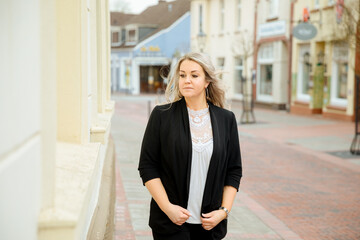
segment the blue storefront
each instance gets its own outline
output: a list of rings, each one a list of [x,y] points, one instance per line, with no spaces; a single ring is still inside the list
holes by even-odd
[[[166,84],[160,76],[160,69],[164,66],[170,66],[171,62],[190,50],[190,13],[187,12],[168,27],[161,30],[140,42],[128,48],[114,49],[112,50],[111,57],[112,64],[111,65],[112,91],[121,91],[134,94],[145,93],[154,93],[159,89],[163,89]]]

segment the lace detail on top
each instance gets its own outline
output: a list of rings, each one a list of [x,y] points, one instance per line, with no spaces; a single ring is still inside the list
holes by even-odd
[[[202,152],[207,146],[213,143],[213,139],[211,122],[210,118],[209,109],[207,106],[207,108],[200,110],[196,111],[189,108],[188,108],[190,126],[191,134],[192,139],[193,149],[198,152]]]

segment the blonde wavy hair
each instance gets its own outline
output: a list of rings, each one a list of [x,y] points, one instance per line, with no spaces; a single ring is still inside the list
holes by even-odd
[[[205,79],[209,84],[207,88],[207,92],[206,97],[208,101],[219,107],[224,108],[225,102],[225,91],[221,85],[221,81],[217,76],[221,73],[216,71],[213,65],[209,56],[203,53],[194,52],[190,52],[185,55],[179,59],[175,66],[171,68],[169,74],[168,79],[168,83],[166,88],[165,95],[166,101],[171,103],[181,99],[183,97],[179,89],[179,78],[180,66],[183,61],[186,60],[194,61],[200,65],[204,71],[205,75]]]

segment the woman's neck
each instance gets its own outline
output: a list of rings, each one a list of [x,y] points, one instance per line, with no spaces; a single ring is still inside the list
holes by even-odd
[[[188,107],[193,110],[197,111],[202,109],[207,108],[207,103],[206,98],[201,98],[197,99],[187,98],[185,96],[185,99],[187,107]]]

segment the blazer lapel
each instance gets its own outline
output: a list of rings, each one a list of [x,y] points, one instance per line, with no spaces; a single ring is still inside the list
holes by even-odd
[[[210,205],[213,193],[213,188],[215,185],[214,181],[218,166],[220,158],[218,153],[220,148],[219,143],[219,130],[218,121],[214,112],[213,106],[211,102],[208,102],[209,106],[209,110],[211,121],[213,136],[213,151],[208,170],[205,186],[202,205],[204,206],[208,206]]]
[[[188,199],[190,184],[191,167],[192,157],[192,143],[190,129],[189,121],[189,117],[186,105],[186,102],[184,98],[183,98],[179,101],[181,101],[180,107],[181,107],[182,120],[184,129],[185,137],[186,141],[183,144],[185,145],[185,149],[187,149],[187,154],[188,152],[187,159],[187,166],[188,166],[187,170],[186,187],[187,187],[186,191],[187,195],[185,199]]]

